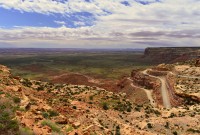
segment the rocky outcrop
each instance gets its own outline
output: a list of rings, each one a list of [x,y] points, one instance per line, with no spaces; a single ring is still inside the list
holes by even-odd
[[[200,67],[200,58],[195,61],[195,65],[196,67]]]
[[[139,72],[133,76],[132,77],[132,78],[134,82],[135,83],[148,89],[153,89],[158,86],[159,86],[159,81],[157,79],[153,78],[150,77]]]

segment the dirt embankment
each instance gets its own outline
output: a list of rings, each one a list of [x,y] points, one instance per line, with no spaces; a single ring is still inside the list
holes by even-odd
[[[175,86],[176,78],[175,76],[169,73],[168,73],[166,77],[166,81],[169,95],[171,104],[173,105],[171,106],[181,106],[179,105],[183,104],[183,99],[179,96],[177,95],[174,87]]]

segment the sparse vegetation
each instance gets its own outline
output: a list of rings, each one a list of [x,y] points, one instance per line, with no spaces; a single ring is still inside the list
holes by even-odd
[[[58,116],[59,114],[59,113],[53,110],[49,110],[46,112],[48,112],[50,117]]]
[[[104,110],[108,110],[109,108],[109,107],[107,102],[103,102],[102,105]]]
[[[75,129],[71,126],[73,125],[68,125],[66,129],[66,131],[67,133],[73,131]]]
[[[94,96],[92,95],[88,97],[90,98],[88,99],[93,100]]]
[[[115,135],[121,135],[120,130],[120,126],[116,126],[116,131]]]
[[[75,106],[71,107],[74,109],[77,109],[77,107]]]
[[[30,129],[26,127],[25,128],[21,127],[20,126],[19,133],[21,135],[34,135],[33,131]]]
[[[7,98],[0,98],[0,134],[15,134],[19,132],[19,127],[18,123],[14,118],[14,107],[12,102]]]
[[[33,79],[40,78],[45,81],[48,80],[49,73],[58,73],[58,71],[63,72],[63,69],[65,69],[65,72],[78,72],[82,74],[92,74],[99,77],[106,78],[118,78],[125,74],[129,74],[133,68],[137,68],[139,67],[144,68],[152,65],[152,63],[147,59],[140,58],[144,54],[137,52],[139,53],[131,52],[132,51],[124,52],[123,51],[119,52],[113,51],[97,53],[95,52],[84,52],[78,51],[76,55],[72,52],[51,53],[51,58],[47,54],[50,52],[45,52],[42,54],[35,52],[35,54],[30,55],[29,53],[25,52],[17,57],[14,54],[12,58],[10,53],[10,57],[4,57],[4,59],[0,59],[0,63],[11,66],[13,74],[17,76],[21,76],[25,78]],[[30,86],[29,82],[24,82],[26,86]]]
[[[5,94],[5,92],[1,91],[0,90],[0,95],[3,94]]]
[[[153,128],[152,124],[151,123],[147,123],[147,127],[149,128]]]
[[[22,100],[18,97],[13,97],[13,101],[16,103],[20,103],[21,101]]]
[[[136,105],[135,110],[140,112],[140,108],[141,109],[138,105],[137,107]]]
[[[45,120],[43,121],[42,121],[41,125],[45,126],[45,125],[49,126],[52,130],[52,131],[57,132],[61,132],[60,129],[61,131],[60,127],[51,121],[49,120]]]
[[[173,131],[173,135],[178,135],[177,131]]]
[[[146,99],[145,102],[140,102],[143,98],[143,96],[139,97],[136,92],[134,96],[128,94],[123,91],[118,93],[108,91],[100,87],[79,85],[63,84],[57,84],[33,80],[24,80],[17,77],[14,80],[10,74],[1,76],[0,72],[0,102],[3,99],[9,99],[4,102],[0,103],[0,134],[5,132],[7,134],[13,133],[25,135],[33,134],[32,130],[35,132],[45,132],[51,134],[68,134],[72,131],[73,134],[111,134],[115,135],[126,134],[140,134],[145,130],[146,133],[164,134],[166,130],[171,134],[176,135],[180,133],[187,134],[199,134],[197,118],[198,118],[200,110],[198,104],[194,102],[191,106],[191,99],[187,99],[189,104],[184,104],[178,107],[173,107],[173,109],[164,109],[158,104],[159,107],[153,106]],[[155,91],[152,92],[154,98],[159,101],[159,93],[154,93]],[[130,93],[137,90],[130,89],[130,83],[125,79]],[[185,123],[181,123],[186,116]],[[37,91],[38,86],[39,87],[43,88]],[[192,79],[189,80],[192,84]],[[23,102],[20,104],[22,98]],[[158,94],[158,97],[154,96]],[[21,110],[22,107],[25,110]],[[15,121],[19,119],[19,122]]]
[[[131,110],[131,107],[128,107],[127,110],[127,112],[131,112],[132,108]]]
[[[44,87],[42,86],[40,86],[36,89],[39,91],[45,90],[44,89]]]
[[[165,127],[165,128],[169,129],[169,122],[166,122]]]
[[[49,114],[46,112],[42,112],[42,116],[45,118],[49,118]]]
[[[24,80],[21,80],[22,84],[27,87],[31,87],[32,86],[32,82],[31,84],[30,80],[26,79],[22,79]]]
[[[200,130],[189,128],[187,131],[189,132],[196,133],[200,133]]]

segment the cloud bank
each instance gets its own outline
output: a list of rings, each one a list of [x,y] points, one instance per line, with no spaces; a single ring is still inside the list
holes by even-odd
[[[0,42],[3,43],[12,44],[18,47],[40,47],[44,45],[43,47],[54,47],[53,44],[57,47],[73,47],[112,48],[116,47],[121,48],[130,48],[128,47],[142,48],[148,46],[200,46],[200,1],[196,0],[120,0],[22,0],[14,0],[10,1],[0,0],[0,7],[9,10],[14,10],[22,13],[25,12],[37,13],[49,16],[53,15],[67,17],[72,14],[76,14],[79,19],[73,21],[75,27],[68,27],[68,21],[54,20],[55,23],[61,26],[57,28],[47,26],[43,27],[21,26],[9,28],[0,27]]]

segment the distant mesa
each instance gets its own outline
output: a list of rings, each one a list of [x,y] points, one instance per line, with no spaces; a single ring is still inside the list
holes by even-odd
[[[153,47],[151,48],[146,48],[144,54],[145,58],[151,58],[152,61],[156,61],[155,60],[159,63],[163,63],[161,62],[168,63],[181,62],[186,61],[192,59],[200,58],[200,47],[159,47],[155,48]]]

